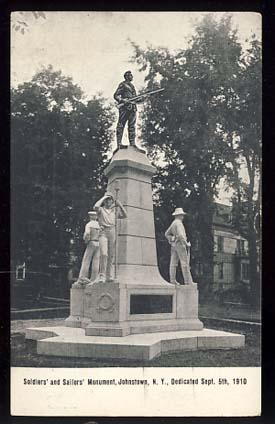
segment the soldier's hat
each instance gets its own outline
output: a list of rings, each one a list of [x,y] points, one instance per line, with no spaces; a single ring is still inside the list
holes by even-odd
[[[182,208],[176,208],[174,212],[172,214],[173,216],[182,215],[186,215],[187,213],[185,211],[184,212]]]
[[[95,211],[89,211],[88,214],[90,216],[96,216],[97,214],[97,212]]]
[[[124,73],[124,79],[127,74],[131,74],[133,73],[129,70]]]

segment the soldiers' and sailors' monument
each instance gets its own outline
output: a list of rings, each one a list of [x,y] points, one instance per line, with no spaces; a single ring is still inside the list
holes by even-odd
[[[117,146],[105,171],[108,182],[107,190],[104,196],[91,206],[94,210],[88,212],[92,221],[86,225],[84,236],[87,245],[78,279],[71,288],[70,315],[64,322],[64,326],[57,327],[31,328],[27,330],[26,337],[37,340],[37,353],[51,355],[108,358],[151,359],[163,352],[182,350],[237,348],[244,346],[244,335],[206,329],[198,317],[198,288],[192,278],[189,265],[190,245],[186,237],[183,221],[185,213],[181,207],[176,208],[171,218],[172,222],[165,235],[171,247],[170,274],[170,281],[165,281],[159,273],[157,258],[151,180],[155,170],[143,149],[136,145],[136,125],[137,105],[152,94],[161,95],[162,89],[138,96],[132,81],[134,76],[128,70],[114,94],[118,105],[119,115],[116,132]],[[175,278],[176,267],[180,264],[185,284],[178,284]],[[122,145],[123,130],[127,124],[129,145]]]

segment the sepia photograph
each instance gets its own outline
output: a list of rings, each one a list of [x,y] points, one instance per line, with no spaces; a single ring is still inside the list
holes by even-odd
[[[9,272],[11,288],[11,406],[13,415],[82,416],[253,416],[261,414],[261,304],[262,134],[262,18],[257,12],[190,12],[16,11],[11,14],[11,259]]]

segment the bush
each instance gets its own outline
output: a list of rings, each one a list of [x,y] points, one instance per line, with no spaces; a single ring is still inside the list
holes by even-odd
[[[221,303],[228,302],[245,303],[243,304],[250,303],[250,292],[249,287],[242,283],[241,283],[232,288],[225,290],[219,290],[214,293],[215,298]]]

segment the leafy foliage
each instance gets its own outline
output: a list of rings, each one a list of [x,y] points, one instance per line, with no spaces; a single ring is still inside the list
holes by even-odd
[[[76,244],[81,239],[84,224],[87,219],[87,211],[92,208],[98,195],[104,188],[103,168],[106,163],[111,134],[112,114],[102,98],[96,97],[84,103],[82,90],[73,83],[71,78],[63,76],[60,71],[54,71],[50,66],[36,74],[30,82],[22,84],[12,91],[11,100],[11,112],[12,178],[12,199],[13,257],[18,258],[27,258],[27,262],[40,270],[47,268],[49,263],[64,266],[68,262],[72,239]]]
[[[235,149],[239,154],[232,162],[232,166],[235,171],[232,176],[228,176],[228,182],[234,190],[233,205],[233,216],[236,229],[248,240],[249,244],[250,274],[252,297],[256,303],[260,301],[260,269],[261,265],[260,242],[259,237],[261,222],[261,156],[262,145],[261,124],[261,116],[262,98],[261,94],[262,70],[261,45],[257,39],[253,36],[248,50],[243,58],[243,65],[239,83],[239,104],[237,120],[237,125],[235,141]],[[247,170],[247,182],[240,181],[237,170],[241,165]]]
[[[259,100],[256,92],[260,86],[260,76],[257,72],[258,80],[252,79],[247,68],[255,64],[254,54],[257,42],[252,42],[253,52],[248,50],[245,56],[238,39],[236,30],[232,28],[231,18],[228,14],[218,21],[209,13],[196,25],[195,34],[191,39],[187,49],[173,53],[164,48],[157,49],[150,47],[144,50],[134,44],[134,60],[140,65],[140,69],[147,72],[146,80],[147,89],[157,88],[160,83],[165,90],[161,96],[156,96],[144,106],[142,130],[143,139],[151,157],[158,167],[158,173],[154,181],[156,192],[157,232],[163,232],[170,219],[172,209],[177,206],[182,206],[190,213],[187,225],[193,246],[193,273],[196,279],[206,287],[213,281],[213,257],[212,217],[214,209],[214,201],[221,178],[225,178],[229,181],[240,181],[240,143],[236,147],[236,140],[241,138],[240,129],[258,145],[254,135],[260,130],[255,121],[253,113],[250,109],[255,101],[259,106]],[[196,274],[196,261],[200,263],[201,275]],[[247,113],[251,120],[247,123]],[[161,209],[166,205],[166,213]],[[167,248],[163,242],[163,248]]]
[[[16,18],[15,20],[13,13],[12,15],[11,24],[12,22],[12,27],[15,31],[19,32],[24,35],[27,30],[28,32],[29,28],[29,24],[27,21],[27,17],[26,13],[30,14],[31,12],[31,16],[36,20],[41,18],[46,19],[46,16],[44,12],[40,11],[26,12],[21,12],[16,12],[21,15],[21,19]]]

